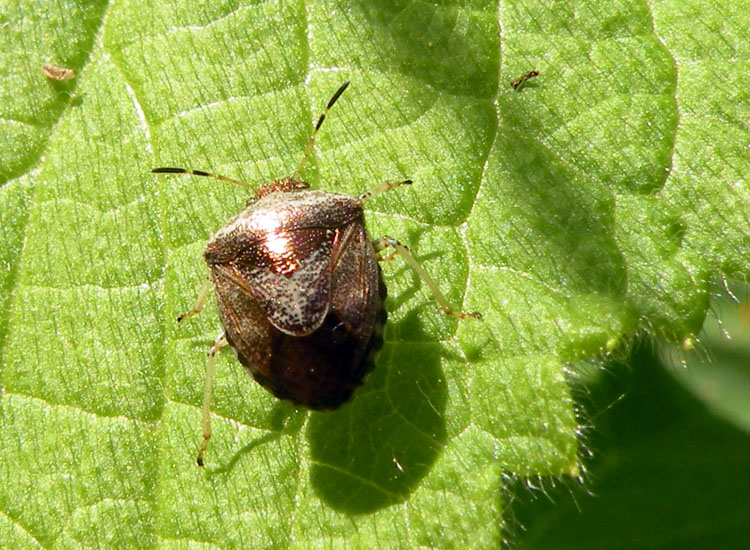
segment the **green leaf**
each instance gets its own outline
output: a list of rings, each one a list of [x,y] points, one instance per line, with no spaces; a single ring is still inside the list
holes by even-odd
[[[707,309],[710,277],[721,274],[747,280],[749,261],[747,37],[750,17],[740,6],[694,2],[632,3],[448,2],[431,5],[392,0],[383,2],[56,3],[30,8],[8,3],[0,13],[0,54],[8,73],[0,84],[0,204],[0,361],[2,365],[0,483],[0,539],[13,547],[331,547],[494,547],[504,538],[502,488],[506,478],[579,477],[579,423],[566,379],[573,363],[625,351],[636,330],[687,346],[694,342]],[[406,242],[456,306],[484,314],[484,321],[446,319],[418,277],[397,259],[382,266],[389,291],[389,324],[377,367],[353,401],[333,413],[308,413],[276,400],[251,380],[228,352],[220,355],[213,407],[214,435],[204,471],[193,465],[199,440],[205,350],[220,329],[214,307],[177,328],[174,318],[191,307],[206,271],[200,254],[207,237],[244,206],[244,191],[207,178],[158,177],[149,173],[154,166],[187,166],[261,184],[292,173],[321,108],[344,80],[353,82],[327,118],[305,177],[316,188],[358,194],[384,180],[412,178],[416,185],[392,191],[367,204],[371,236],[388,234]],[[39,67],[46,62],[76,70],[75,80],[47,80]],[[532,68],[542,73],[516,91],[508,84]]]
[[[585,443],[597,452],[587,464],[594,491],[568,484],[543,484],[544,495],[518,487],[508,487],[507,492],[515,494],[514,519],[525,527],[514,540],[514,547],[525,549],[590,549],[635,547],[640,548],[747,548],[750,544],[750,531],[747,526],[747,495],[750,488],[746,458],[750,452],[750,433],[746,427],[715,414],[701,402],[709,392],[690,392],[690,384],[683,386],[677,380],[697,372],[693,367],[688,371],[669,361],[662,365],[651,342],[640,342],[632,351],[626,363],[610,362],[603,373],[586,386],[585,406],[591,414],[592,425]],[[719,357],[717,363],[697,368],[698,380],[692,382],[717,396],[717,386],[735,370],[733,394],[742,392],[744,399],[731,416],[747,415],[748,383],[740,380],[736,369]],[[708,385],[708,376],[700,372],[718,368],[721,374]],[[722,406],[726,411],[732,403],[728,398]],[[745,352],[743,365],[747,372],[748,356]],[[717,351],[710,343],[707,352]],[[720,346],[726,349],[728,344],[725,339]]]

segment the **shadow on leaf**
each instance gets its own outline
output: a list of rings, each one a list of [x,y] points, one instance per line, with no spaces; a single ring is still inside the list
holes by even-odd
[[[219,467],[208,470],[208,474],[211,475],[223,474],[233,470],[238,461],[245,455],[251,452],[256,448],[267,443],[278,440],[282,436],[282,432],[270,432],[253,440],[246,445],[234,454],[230,460],[225,464]]]
[[[368,513],[405,500],[429,471],[437,459],[446,441],[444,411],[447,398],[447,390],[441,367],[441,356],[446,352],[438,342],[425,341],[422,334],[411,329],[412,342],[386,342],[375,368],[352,402],[333,412],[310,415],[307,432],[311,450],[311,483],[319,498],[335,510],[355,514]],[[420,327],[419,323],[407,318],[392,329],[405,322],[411,327]]]

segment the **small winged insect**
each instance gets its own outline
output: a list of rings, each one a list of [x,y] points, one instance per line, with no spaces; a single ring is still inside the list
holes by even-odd
[[[537,70],[532,70],[525,73],[521,76],[515,80],[510,83],[510,85],[514,90],[518,89],[531,79],[539,76],[540,72]]]
[[[76,72],[72,69],[58,67],[50,64],[45,63],[41,66],[43,74],[50,79],[58,81],[70,80],[76,77]]]
[[[404,245],[387,235],[371,242],[364,226],[363,203],[371,197],[412,181],[384,182],[358,197],[310,189],[301,176],[319,130],[330,109],[350,83],[346,82],[336,91],[319,118],[294,175],[259,186],[245,208],[211,238],[203,254],[211,272],[193,308],[176,319],[180,322],[202,310],[212,284],[224,330],[208,351],[203,409],[203,438],[197,461],[200,466],[211,435],[210,405],[216,353],[227,344],[233,348],[241,364],[273,395],[314,410],[335,409],[347,401],[374,365],[374,355],[383,343],[382,334],[387,316],[385,309],[386,290],[378,263],[399,254],[413,268],[432,291],[441,309],[450,316],[482,318],[479,314],[454,311],[434,281]],[[180,168],[155,168],[153,172],[205,176],[247,187],[243,182],[210,173]],[[382,252],[389,247],[394,251],[384,256]]]

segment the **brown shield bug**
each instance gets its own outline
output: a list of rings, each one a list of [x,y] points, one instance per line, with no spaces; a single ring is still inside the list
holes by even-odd
[[[310,189],[301,177],[316,136],[329,110],[349,85],[347,81],[336,91],[318,120],[294,175],[260,186],[243,211],[234,217],[210,239],[203,254],[211,272],[193,308],[177,318],[178,323],[202,310],[212,282],[224,330],[208,351],[203,409],[203,438],[197,461],[200,466],[211,435],[210,410],[215,354],[227,344],[232,348],[240,362],[259,383],[279,398],[316,410],[337,408],[349,399],[374,365],[374,355],[383,343],[382,333],[387,317],[385,306],[386,291],[378,262],[400,254],[432,291],[442,310],[451,316],[482,318],[478,313],[463,313],[453,309],[434,281],[403,244],[386,236],[371,242],[364,226],[363,202],[375,195],[405,184],[412,184],[410,180],[383,183],[358,197]],[[155,168],[153,172],[205,176],[247,187],[244,182],[206,172],[177,168]],[[380,253],[390,246],[394,252],[384,256]]]

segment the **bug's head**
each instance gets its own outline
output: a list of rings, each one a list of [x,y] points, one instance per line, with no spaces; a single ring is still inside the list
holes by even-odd
[[[309,184],[303,181],[297,181],[292,177],[288,177],[283,179],[274,181],[263,185],[256,190],[254,198],[247,201],[247,205],[263,197],[276,192],[285,192],[304,189],[309,189]]]

